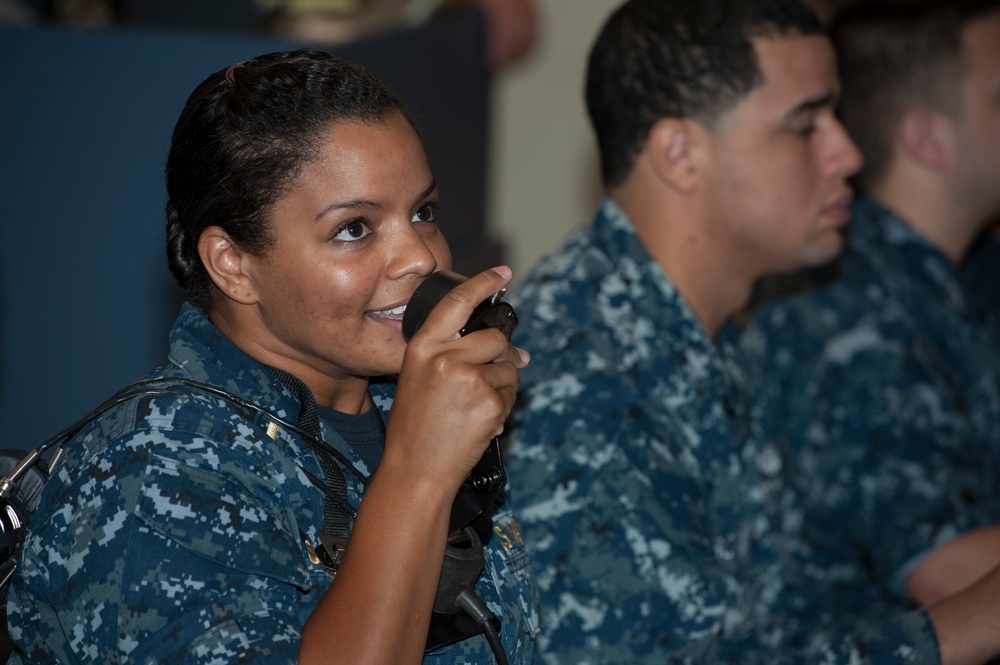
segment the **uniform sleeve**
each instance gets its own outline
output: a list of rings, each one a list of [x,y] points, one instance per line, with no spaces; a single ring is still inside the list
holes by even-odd
[[[704,502],[711,489],[704,486],[682,446],[665,431],[655,431],[635,413],[641,407],[615,400],[622,388],[610,375],[592,382],[565,375],[532,388],[532,399],[518,407],[510,455],[512,493],[523,509],[524,531],[536,569],[541,598],[542,649],[554,663],[710,663],[715,662],[865,664],[937,662],[937,650],[928,616],[919,612],[896,617],[879,626],[845,626],[843,634],[802,640],[808,647],[769,641],[766,628],[746,609],[761,601],[744,597],[750,587],[739,564],[716,537]],[[619,411],[607,404],[621,404]]]
[[[274,487],[270,504],[262,498],[259,462],[183,432],[142,432],[111,443],[104,453],[88,461],[55,501],[56,507],[40,524],[34,523],[10,602],[12,634],[29,662],[49,662],[54,644],[61,641],[59,654],[66,662],[205,663],[296,663],[301,627],[303,598],[324,590],[312,589],[297,540]]]

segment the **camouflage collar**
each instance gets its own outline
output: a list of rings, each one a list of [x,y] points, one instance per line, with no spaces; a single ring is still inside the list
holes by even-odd
[[[650,379],[664,372],[679,372],[688,376],[693,385],[703,386],[724,402],[732,405],[734,411],[745,416],[748,389],[741,356],[736,344],[737,336],[732,325],[727,325],[713,341],[668,276],[641,243],[629,218],[613,200],[605,198],[601,203],[592,226],[593,244],[601,249],[606,258],[614,268],[603,277],[604,282],[620,282],[603,288],[603,292],[619,292],[622,302],[629,301],[629,307],[649,320],[654,329],[663,331],[656,343],[661,347],[649,356],[658,369],[649,373]]]
[[[849,250],[860,254],[884,276],[891,276],[885,285],[903,298],[909,294],[922,299],[930,297],[961,313],[967,313],[971,305],[969,294],[959,271],[945,255],[903,219],[868,196],[860,196],[852,205],[852,220],[848,233]],[[850,264],[849,253],[845,261],[845,270]]]
[[[292,421],[297,419],[302,405],[277,379],[266,367],[242,351],[209,320],[205,311],[189,303],[184,303],[171,330],[169,360],[188,378],[216,385]]]

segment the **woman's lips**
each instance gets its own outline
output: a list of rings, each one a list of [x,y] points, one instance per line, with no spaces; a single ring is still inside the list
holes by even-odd
[[[368,312],[368,316],[386,321],[401,322],[403,318],[407,305],[406,304],[402,304],[382,310],[372,310]]]

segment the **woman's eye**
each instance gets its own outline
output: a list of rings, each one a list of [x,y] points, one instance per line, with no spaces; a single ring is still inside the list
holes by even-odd
[[[436,222],[436,212],[434,204],[425,204],[418,209],[414,214],[412,220],[414,222]]]
[[[338,228],[334,236],[335,240],[350,242],[360,240],[368,236],[371,232],[368,226],[363,221],[357,220],[353,220],[344,224]]]

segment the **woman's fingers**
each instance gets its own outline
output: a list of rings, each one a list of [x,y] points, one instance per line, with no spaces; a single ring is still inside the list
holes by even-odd
[[[460,483],[493,437],[500,434],[515,402],[519,385],[518,369],[527,364],[527,353],[513,346],[503,332],[494,328],[478,330],[462,337],[458,335],[477,306],[507,285],[511,276],[509,268],[499,267],[476,275],[449,291],[433,309],[408,344],[397,386],[396,400],[390,418],[390,434],[397,452],[419,461],[422,467],[451,484]],[[406,431],[405,437],[396,439],[396,431]]]
[[[439,342],[453,339],[466,324],[474,309],[485,300],[503,289],[511,279],[511,270],[504,265],[477,274],[449,291],[431,311],[418,331],[414,335],[414,340],[420,339]]]

